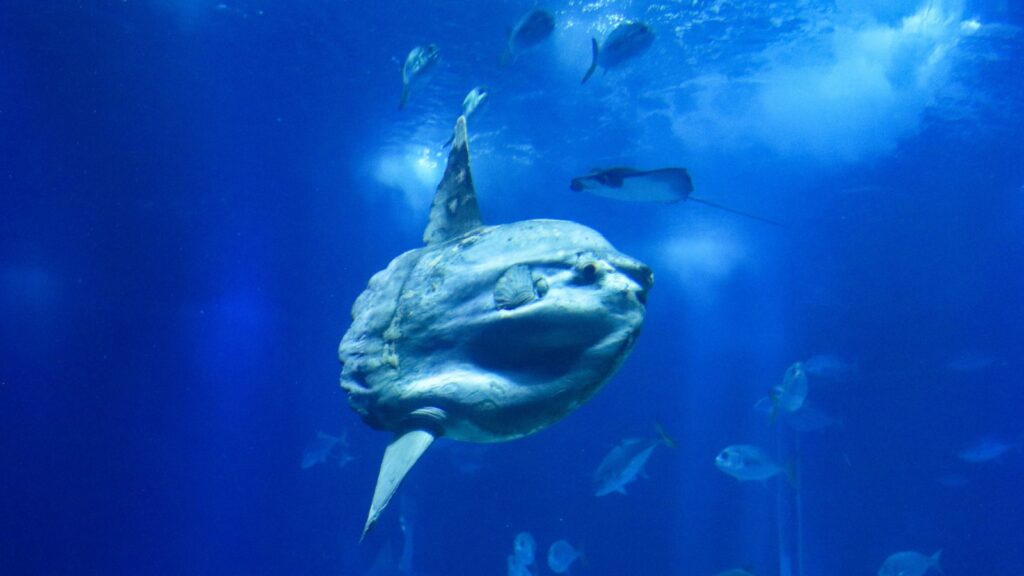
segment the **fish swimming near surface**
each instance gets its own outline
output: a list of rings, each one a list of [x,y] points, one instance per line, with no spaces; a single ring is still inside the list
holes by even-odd
[[[691,177],[685,168],[672,167],[650,170],[639,170],[627,167],[617,167],[609,169],[595,169],[589,174],[573,178],[570,184],[570,189],[577,192],[585,191],[595,195],[622,201],[656,203],[676,203],[688,200],[781,227],[786,226],[777,222],[730,208],[692,195],[694,189]]]
[[[896,552],[888,557],[878,571],[878,576],[921,576],[930,570],[942,573],[940,562],[941,549],[929,557],[915,551]]]
[[[791,471],[778,465],[760,448],[750,445],[733,445],[725,448],[716,457],[715,464],[721,471],[741,481],[755,480],[760,481],[765,481],[780,474],[785,474],[792,484],[793,478]]]
[[[423,46],[418,46],[412,49],[407,56],[402,69],[402,91],[399,108],[404,108],[409,98],[413,85],[422,83],[426,81],[439,60],[440,54],[438,47],[433,43]]]
[[[654,42],[655,34],[649,26],[642,22],[624,22],[615,27],[603,43],[599,44],[596,38],[592,38],[592,62],[580,84],[586,83],[591,77],[599,65],[606,70],[616,67],[641,55],[649,49]]]
[[[397,256],[384,270],[374,275],[352,308],[352,321],[337,351],[342,364],[341,383],[351,406],[372,428],[389,431],[394,435],[384,454],[363,534],[371,530],[407,473],[437,437],[480,443],[507,441],[530,435],[560,420],[598,392],[630,354],[644,322],[647,295],[654,278],[648,266],[619,252],[596,231],[571,221],[532,220],[489,226],[482,224],[472,179],[465,117],[459,117],[444,176],[436,192],[424,236],[425,246]]]
[[[347,429],[340,436],[335,436],[319,431],[315,439],[306,448],[303,453],[301,468],[305,470],[334,459],[339,467],[343,467],[350,462],[355,459],[348,451],[349,444],[347,438]]]
[[[506,45],[506,49],[501,58],[501,66],[505,66],[513,62],[519,55],[528,50],[535,47],[550,37],[555,27],[554,19],[550,12],[540,9],[534,9],[523,16],[510,31]]]
[[[490,94],[486,87],[480,86],[476,86],[469,91],[465,97],[462,104],[462,115],[468,119],[476,112],[481,111],[485,108],[490,99]],[[452,142],[454,138],[454,133],[445,143],[443,147],[447,148]]]
[[[621,441],[602,461],[593,475],[595,486],[595,495],[599,497],[614,492],[626,494],[625,487],[632,482],[640,475],[644,474],[644,467],[656,447],[660,444],[675,448],[676,444],[658,425],[659,436],[655,438],[632,438]]]

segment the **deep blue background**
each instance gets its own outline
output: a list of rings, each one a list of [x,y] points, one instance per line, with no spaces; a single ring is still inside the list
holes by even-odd
[[[725,37],[708,25],[706,43],[676,44],[667,16],[659,16],[657,48],[631,70],[600,75],[579,88],[592,24],[608,13],[654,18],[648,3],[569,4],[556,15],[580,24],[504,71],[497,68],[506,30],[531,4],[512,2],[293,2],[14,2],[0,8],[0,574],[364,574],[386,545],[400,549],[399,510],[413,519],[417,574],[502,574],[516,532],[532,530],[542,548],[562,537],[585,549],[584,574],[710,574],[736,565],[776,574],[776,485],[740,484],[713,468],[713,455],[730,442],[772,445],[778,432],[751,407],[795,360],[829,352],[857,366],[854,376],[812,385],[811,400],[839,423],[801,438],[805,574],[872,574],[892,551],[942,549],[946,574],[1007,574],[1024,566],[1022,415],[1024,352],[1024,127],[1020,8],[994,2],[959,5],[958,15],[998,27],[960,46],[954,103],[944,91],[921,107],[913,126],[885,146],[832,156],[713,140],[695,147],[656,114],[659,90],[712,71],[734,81],[760,64],[749,56],[801,26],[758,27],[753,16]],[[404,159],[424,147],[433,163],[466,89],[483,81],[493,88],[491,108],[479,118],[474,167],[484,218],[495,223],[542,216],[574,219],[602,231],[620,250],[651,263],[658,275],[643,336],[623,369],[601,394],[563,422],[523,441],[477,449],[438,445],[418,465],[377,531],[357,545],[387,435],[369,430],[349,411],[337,383],[336,347],[367,279],[401,251],[417,247],[438,166],[410,191],[380,175],[380,155]],[[568,178],[609,162],[688,165],[702,193],[788,222],[784,231],[700,207],[628,205],[569,193]],[[624,437],[652,434],[657,420],[681,441],[679,449],[658,450],[628,496],[594,499],[588,476],[611,446]],[[412,45],[437,41],[446,60],[434,80],[398,112],[399,65]],[[741,262],[716,275],[714,250],[695,267],[675,266],[663,242],[680,235],[740,246]],[[302,451],[318,430],[337,433],[347,428],[355,461],[346,467],[299,468]],[[971,465],[956,459],[957,450],[988,436],[1019,444],[998,462]],[[948,364],[966,352],[991,362],[978,370],[954,370]],[[875,15],[894,27],[916,4]],[[566,40],[581,39],[565,61],[551,56]],[[951,473],[965,483],[951,489],[938,481]],[[690,3],[666,8],[686,21]]]

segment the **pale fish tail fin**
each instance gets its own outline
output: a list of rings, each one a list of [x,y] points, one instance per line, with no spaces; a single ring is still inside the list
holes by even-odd
[[[585,84],[590,78],[593,74],[596,69],[598,63],[599,47],[597,40],[594,38],[592,38],[592,62],[581,82],[581,84]]]
[[[367,520],[360,541],[364,539],[390,501],[405,476],[415,463],[435,439],[434,434],[425,430],[415,429],[395,437],[385,451]]]
[[[660,441],[668,447],[670,448],[674,448],[678,446],[677,441],[666,432],[660,422],[655,422],[655,426],[659,435]]]
[[[688,196],[687,199],[709,206],[735,214],[763,222],[769,224],[783,228],[788,228],[788,226],[779,222],[766,218],[731,208],[700,198],[692,196]]]
[[[930,568],[941,574],[945,574],[941,566],[940,561],[942,550],[938,549],[933,555],[928,558],[928,564]]]

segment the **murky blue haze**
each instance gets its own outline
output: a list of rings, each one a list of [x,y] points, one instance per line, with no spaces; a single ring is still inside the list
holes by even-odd
[[[362,574],[503,575],[516,533],[530,530],[541,548],[535,574],[551,574],[542,557],[551,543],[564,538],[586,555],[569,573],[601,575],[709,575],[742,566],[757,574],[874,575],[891,552],[941,550],[946,575],[1015,574],[1024,569],[1024,377],[1024,9],[1014,1],[853,2],[644,1],[547,2],[557,24],[550,40],[501,69],[507,31],[534,3],[513,1],[7,1],[0,13],[0,574]],[[474,176],[485,222],[557,217],[587,224],[656,271],[643,334],[620,372],[590,402],[552,427],[520,441],[484,446],[439,441],[415,468],[374,532],[358,543],[388,433],[371,430],[349,409],[338,383],[337,348],[355,298],[394,255],[417,246],[446,156],[442,149],[467,90],[480,83],[491,89],[490,106],[470,119]],[[570,178],[608,166],[687,167],[701,197],[786,223],[785,230],[697,204],[632,204],[569,191]],[[627,493],[596,497],[590,474],[623,437],[654,437],[656,421],[679,442],[675,449],[659,447]],[[793,361],[817,361],[806,404],[828,417],[806,432],[754,409]],[[648,53],[579,85],[590,62],[590,37],[604,38],[621,19],[647,21],[657,36]],[[755,444],[799,470],[799,481],[739,482],[715,468],[715,456],[729,444]],[[412,47],[430,42],[442,51],[437,71],[400,112],[401,64]],[[299,466],[318,432],[348,437],[323,464]]]

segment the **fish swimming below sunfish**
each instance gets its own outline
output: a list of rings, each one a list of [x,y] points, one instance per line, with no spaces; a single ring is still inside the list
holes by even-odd
[[[338,436],[333,436],[321,431],[317,433],[316,437],[306,448],[303,453],[301,468],[305,470],[334,459],[339,467],[343,467],[350,462],[355,459],[348,451],[347,429]]]
[[[580,84],[586,83],[599,65],[606,70],[617,67],[625,62],[641,55],[649,49],[654,42],[655,36],[650,27],[642,22],[625,22],[616,26],[603,42],[599,44],[596,38],[592,38],[592,62]]]
[[[639,476],[644,474],[644,467],[656,447],[660,444],[675,448],[676,443],[658,426],[659,436],[654,438],[632,438],[621,441],[602,461],[593,475],[595,486],[595,495],[599,497],[615,492],[626,494],[625,487],[632,482]]]
[[[878,571],[878,576],[922,576],[931,569],[942,574],[940,563],[941,549],[929,557],[915,551],[907,551],[894,553],[888,557]]]
[[[585,191],[591,194],[622,201],[649,203],[676,203],[688,200],[781,227],[786,227],[777,222],[737,210],[691,195],[694,189],[690,175],[685,168],[672,167],[650,170],[639,170],[628,167],[616,167],[609,169],[596,169],[586,175],[573,178],[570,184],[570,189],[577,192]]]
[[[501,66],[505,66],[513,62],[522,53],[538,45],[549,38],[555,27],[554,19],[550,12],[540,9],[534,9],[523,16],[516,24],[510,32],[507,40],[506,49],[501,58]]]
[[[792,482],[792,472],[778,465],[760,448],[750,445],[731,445],[722,450],[715,459],[715,465],[723,472],[741,481],[755,480],[760,481],[765,481],[781,473],[785,475]]]
[[[423,83],[429,78],[429,74],[439,60],[440,54],[438,47],[434,44],[430,44],[423,46],[417,46],[410,51],[403,65],[402,72],[402,91],[399,108],[404,108],[410,96],[411,91],[414,85]]]

